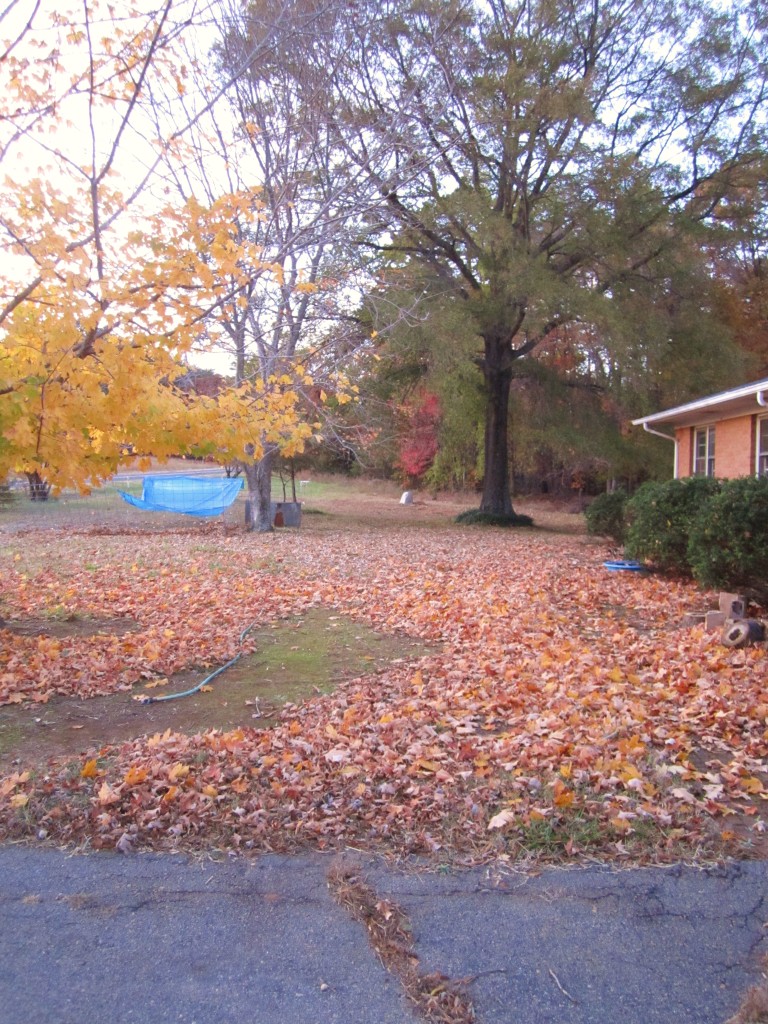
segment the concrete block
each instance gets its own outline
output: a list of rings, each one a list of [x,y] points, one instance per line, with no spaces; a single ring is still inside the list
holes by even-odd
[[[735,619],[745,618],[746,613],[746,600],[744,595],[735,593],[721,592],[719,596],[719,610],[726,618]]]
[[[705,624],[706,615],[704,612],[700,613],[690,612],[685,614],[682,620],[682,626],[691,628],[697,626]]]
[[[728,617],[723,612],[717,611],[710,611],[706,613],[705,628],[708,630],[721,629],[725,624]]]

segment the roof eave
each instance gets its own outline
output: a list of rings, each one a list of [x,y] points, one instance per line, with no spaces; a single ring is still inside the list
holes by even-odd
[[[712,412],[727,413],[732,409],[734,416],[740,413],[739,404],[753,396],[759,406],[768,407],[768,378],[739,388],[706,397],[702,399],[631,421],[633,425],[640,426],[659,424],[672,424],[679,422],[690,424],[698,413],[705,414],[708,410]]]

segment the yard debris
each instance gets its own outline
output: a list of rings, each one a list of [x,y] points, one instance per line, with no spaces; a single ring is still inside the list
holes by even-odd
[[[710,610],[705,613],[688,612],[682,620],[683,626],[690,627],[703,625],[707,632],[721,630],[720,641],[724,646],[734,649],[747,647],[764,641],[766,637],[765,623],[760,619],[747,617],[748,601],[742,593],[720,592],[718,610]]]
[[[722,635],[722,641],[725,646],[733,648],[742,648],[761,641],[765,640],[765,626],[761,621],[754,619],[741,619],[725,626]]]
[[[675,860],[682,854],[754,853],[765,841],[768,649],[760,644],[735,652],[724,649],[717,634],[673,628],[669,611],[689,605],[698,593],[694,585],[654,575],[593,574],[594,544],[576,536],[495,531],[469,534],[454,527],[394,532],[369,527],[329,544],[329,533],[306,533],[299,547],[287,536],[270,537],[269,560],[236,537],[220,535],[201,552],[198,538],[46,537],[44,556],[31,544],[16,564],[12,549],[0,554],[0,598],[15,617],[66,604],[88,614],[131,615],[140,627],[127,637],[82,637],[63,645],[51,638],[14,636],[0,648],[0,699],[13,704],[69,686],[85,696],[135,680],[165,675],[182,663],[226,656],[233,635],[258,616],[264,624],[320,606],[355,618],[383,634],[396,632],[434,645],[431,652],[346,681],[335,691],[287,708],[274,731],[249,728],[251,708],[243,708],[243,727],[190,735],[163,733],[48,763],[44,772],[0,778],[0,834],[20,838],[46,829],[51,842],[81,843],[112,850],[126,832],[136,849],[252,851],[342,847],[481,860],[489,856]],[[725,751],[715,768],[698,761],[701,749]]]
[[[406,914],[397,904],[385,898],[381,898],[354,866],[338,861],[330,870],[328,878],[329,887],[335,899],[352,917],[366,928],[370,944],[386,969],[398,979],[422,1019],[429,1024],[473,1024],[476,1018],[472,1003],[467,992],[467,986],[472,979],[452,979],[440,973],[425,974],[420,971],[410,924]]]

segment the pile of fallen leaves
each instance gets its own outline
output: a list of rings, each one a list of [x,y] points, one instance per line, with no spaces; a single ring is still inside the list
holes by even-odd
[[[749,850],[761,842],[768,792],[764,755],[768,738],[768,658],[762,645],[734,652],[721,646],[718,633],[682,626],[683,614],[714,603],[691,585],[640,574],[607,572],[601,564],[606,552],[586,538],[520,531],[433,527],[428,529],[206,537],[46,536],[36,548],[20,537],[0,555],[0,607],[6,620],[48,614],[129,619],[136,627],[122,636],[98,634],[61,640],[0,632],[0,703],[46,701],[54,694],[102,694],[186,667],[221,663],[241,649],[240,633],[249,626],[324,605],[387,630],[433,641],[436,653],[341,685],[336,692],[286,709],[278,728],[184,735],[164,733],[44,766],[24,765],[0,781],[0,828],[5,836],[29,836],[109,848],[289,850],[309,845],[481,857],[491,853],[672,858],[682,853]]]

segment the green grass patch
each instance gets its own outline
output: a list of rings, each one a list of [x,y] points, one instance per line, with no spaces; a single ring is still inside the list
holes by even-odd
[[[575,814],[561,817],[554,821],[549,819],[533,820],[521,826],[515,835],[515,839],[522,849],[535,854],[553,856],[559,856],[566,852],[569,845],[585,850],[601,847],[606,843],[606,828],[597,819],[581,814]]]

